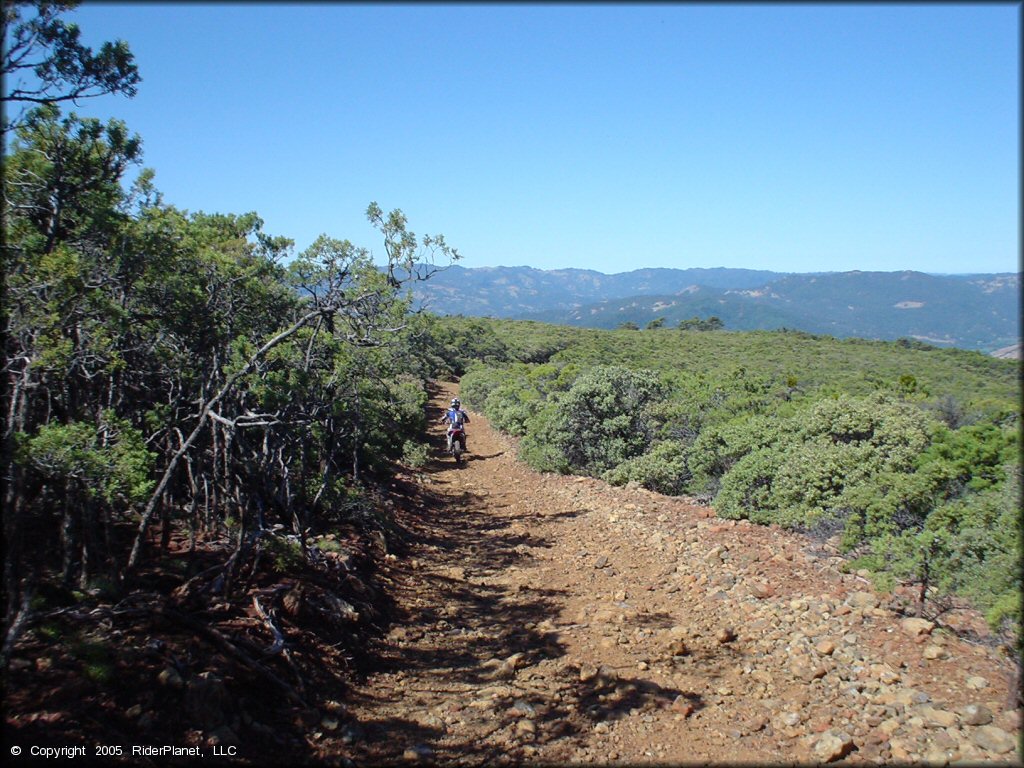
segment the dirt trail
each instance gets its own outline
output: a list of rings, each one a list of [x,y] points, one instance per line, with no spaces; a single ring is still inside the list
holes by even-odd
[[[993,648],[965,642],[940,627],[904,621],[858,577],[837,572],[837,560],[809,550],[810,541],[775,529],[715,519],[711,510],[639,489],[612,488],[594,479],[540,475],[516,461],[513,443],[492,430],[481,415],[471,412],[468,461],[459,466],[440,454],[442,427],[432,428],[432,448],[438,456],[420,475],[420,506],[407,524],[414,538],[388,567],[401,616],[378,646],[369,649],[373,668],[346,700],[348,718],[320,736],[321,756],[350,756],[357,764],[414,761],[467,765],[513,762],[725,762],[957,760],[1009,762],[1017,759],[1021,713],[1008,707],[1008,666]],[[438,414],[456,389],[447,385],[434,402]]]

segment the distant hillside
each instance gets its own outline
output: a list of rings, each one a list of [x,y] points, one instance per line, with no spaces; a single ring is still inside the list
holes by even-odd
[[[525,267],[477,268],[452,267],[418,288],[417,298],[437,313],[531,319],[558,324],[611,329],[629,321],[642,327],[661,317],[669,327],[687,318],[718,316],[730,330],[770,330],[784,327],[833,336],[883,339],[914,338],[930,344],[993,351],[1020,342],[1020,274],[962,275],[931,275],[913,271],[788,274],[753,270],[709,269],[646,269],[612,275],[586,270],[543,271]]]
[[[643,269],[611,275],[591,270],[570,269],[560,270],[541,270],[528,267],[500,267],[466,268],[456,265],[436,274],[428,282],[417,284],[415,296],[420,304],[439,314],[460,314],[509,318],[549,310],[569,310],[583,305],[624,296],[682,293],[704,286],[721,290],[751,288],[784,277],[785,273],[757,270],[719,268],[669,269]]]

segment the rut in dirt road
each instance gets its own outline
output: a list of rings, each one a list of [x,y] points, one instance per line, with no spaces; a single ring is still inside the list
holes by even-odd
[[[416,506],[403,517],[408,539],[388,568],[400,614],[370,655],[373,669],[346,700],[348,721],[320,735],[320,755],[369,763],[422,761],[466,765],[512,762],[740,762],[949,760],[1012,761],[1020,733],[1019,713],[1007,704],[1007,663],[990,647],[969,644],[929,622],[903,620],[855,576],[838,573],[835,559],[810,550],[806,539],[771,528],[714,519],[712,510],[636,488],[611,488],[593,479],[540,475],[516,461],[514,446],[473,412],[466,461],[459,466],[443,453],[443,428],[435,424],[431,436],[435,458],[418,476]],[[433,400],[438,415],[456,390],[448,385]]]

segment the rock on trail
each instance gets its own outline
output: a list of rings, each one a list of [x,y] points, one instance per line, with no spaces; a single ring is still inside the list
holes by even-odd
[[[862,762],[1004,762],[1019,760],[1020,712],[1008,706],[1011,665],[990,645],[968,643],[931,621],[901,616],[861,578],[837,571],[839,560],[816,553],[805,538],[773,528],[717,519],[709,508],[634,488],[614,488],[594,479],[537,474],[516,460],[514,442],[492,431],[482,416],[471,412],[468,459],[460,467],[441,455],[442,433],[435,428],[431,446],[437,458],[419,477],[423,500],[410,520],[407,553],[388,564],[398,619],[369,653],[371,669],[347,699],[344,727],[317,732],[320,755],[369,763],[486,765],[519,762]],[[438,412],[456,392],[449,384],[434,400]]]

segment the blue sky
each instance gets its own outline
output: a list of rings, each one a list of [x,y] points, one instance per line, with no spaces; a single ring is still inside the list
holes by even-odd
[[[566,5],[139,4],[87,2],[71,15],[88,43],[121,37],[131,45],[143,79],[137,98],[108,97],[83,103],[80,114],[121,118],[144,139],[145,159],[168,203],[190,210],[261,214],[267,233],[292,237],[299,252],[322,232],[383,252],[363,214],[369,201],[404,211],[417,234],[443,233],[469,266],[588,267],[610,273],[644,267],[743,267],[783,271],[902,270],[945,272],[1012,272],[1020,268],[1020,8],[1019,4]]]

